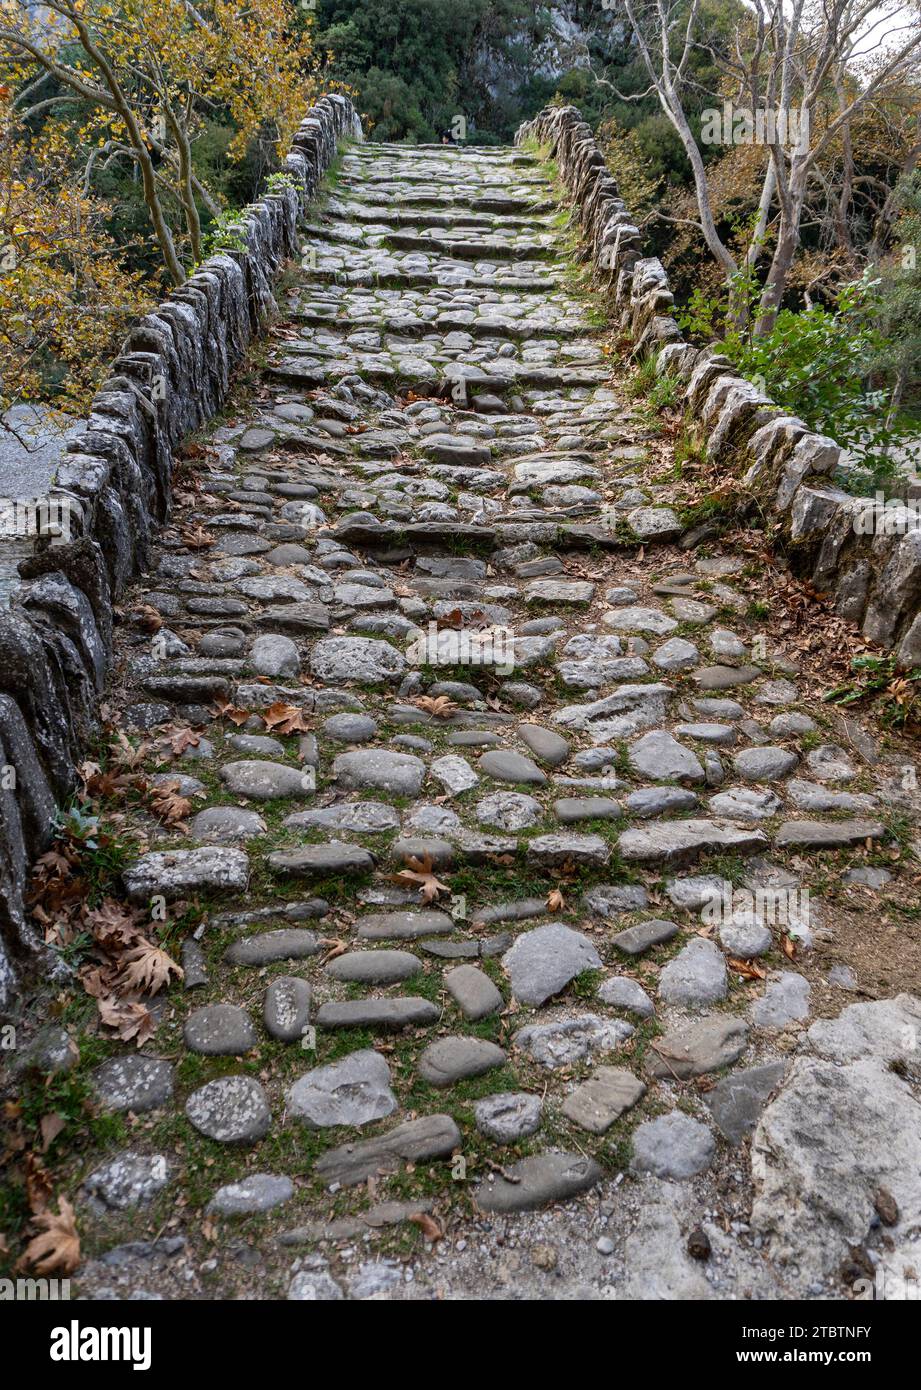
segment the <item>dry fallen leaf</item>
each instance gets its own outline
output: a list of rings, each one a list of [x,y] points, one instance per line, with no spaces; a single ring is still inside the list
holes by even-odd
[[[433,862],[431,854],[427,853],[420,859],[413,856],[406,857],[407,867],[395,874],[389,876],[390,880],[404,887],[418,885],[421,899],[426,904],[436,901],[440,893],[450,893],[450,888],[436,877],[433,871]]]
[[[728,957],[727,962],[729,969],[746,979],[766,979],[766,971],[751,960],[743,960],[738,958]]]
[[[106,1026],[114,1030],[122,1041],[134,1040],[139,1047],[149,1040],[155,1029],[154,1017],[143,1003],[116,998],[113,994],[96,1000],[101,1022]]]
[[[134,623],[144,631],[150,633],[155,633],[163,627],[163,619],[159,612],[150,605],[145,604],[133,612],[132,616]]]
[[[307,731],[309,726],[305,720],[303,710],[297,706],[289,704],[283,701],[276,701],[265,710],[261,717],[267,729],[276,731],[282,734]]]
[[[42,1153],[46,1153],[51,1144],[66,1126],[66,1119],[58,1112],[49,1112],[41,1118],[39,1127],[42,1138]]]
[[[321,948],[325,948],[326,952],[319,962],[320,967],[325,966],[328,962],[349,951],[349,944],[346,940],[339,938],[325,938],[320,940],[318,944]]]
[[[562,910],[565,905],[565,899],[561,889],[555,888],[550,891],[547,897],[546,902],[547,909],[551,912],[557,912]]]
[[[175,975],[177,979],[183,978],[184,973],[181,967],[162,949],[146,939],[140,938],[134,946],[121,957],[122,966],[119,984],[126,992],[156,993],[162,988],[169,985],[171,975]]]
[[[243,724],[250,718],[252,711],[233,706],[229,701],[217,700],[212,708],[216,716],[226,718],[238,726]]]
[[[419,1226],[426,1240],[433,1243],[443,1238],[444,1230],[437,1220],[428,1213],[420,1212],[409,1217],[410,1222]]]
[[[168,825],[175,828],[187,819],[192,809],[191,801],[179,794],[180,783],[178,780],[159,784],[152,789],[150,799],[151,808],[158,817]]]
[[[443,696],[431,697],[425,696],[417,698],[413,703],[421,709],[437,718],[449,718],[459,706],[447,696]]]
[[[185,728],[179,730],[170,737],[170,746],[174,755],[180,755],[190,747],[198,747],[201,737],[190,728]]]
[[[72,1273],[80,1264],[80,1240],[76,1229],[74,1209],[65,1197],[61,1196],[58,1201],[58,1214],[47,1210],[38,1214],[34,1220],[42,1232],[30,1241],[19,1262],[21,1269],[31,1265],[40,1275],[59,1271],[64,1274]]]
[[[194,528],[190,526],[181,528],[180,535],[184,544],[191,549],[204,549],[213,547],[216,542],[214,536],[207,532],[202,526],[198,525]]]
[[[44,1211],[52,1195],[53,1189],[51,1178],[40,1158],[32,1151],[28,1151],[25,1156],[26,1194],[30,1212],[35,1216]]]

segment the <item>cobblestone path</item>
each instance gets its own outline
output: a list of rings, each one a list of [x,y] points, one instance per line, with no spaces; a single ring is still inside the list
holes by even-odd
[[[120,1137],[78,1173],[85,1256],[79,1291],[109,1297],[848,1297],[869,1268],[901,1275],[917,1252],[921,1202],[920,1005],[889,958],[918,967],[917,870],[911,847],[919,802],[906,750],[820,703],[794,661],[758,634],[759,577],[745,557],[713,547],[681,550],[682,521],[643,486],[652,427],[604,351],[612,331],[581,287],[550,170],[532,151],[368,146],[347,149],[304,236],[303,264],[278,287],[281,318],[214,431],[185,451],[173,518],[122,611],[120,662],[107,707],[165,796],[189,800],[178,829],[138,810],[122,820],[142,844],[123,874],[127,898],[173,924],[170,946],[186,973],[150,1003],[158,1028],[142,1046],[110,1043],[91,1075],[101,1106],[122,1116]]]

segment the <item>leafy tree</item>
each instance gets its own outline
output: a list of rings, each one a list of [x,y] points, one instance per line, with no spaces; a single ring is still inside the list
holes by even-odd
[[[921,173],[917,172],[898,186],[895,202],[902,211],[895,228],[898,245],[890,263],[883,269],[878,318],[883,344],[874,357],[874,367],[886,373],[893,382],[889,414],[891,420],[904,401],[912,400],[921,387]]]
[[[277,145],[284,148],[313,91],[311,35],[290,0],[209,0],[197,7],[188,0],[49,0],[38,9],[27,0],[0,0],[0,65],[20,87],[15,105],[23,122],[49,110],[57,117],[65,101],[87,113],[78,133],[79,146],[88,150],[83,182],[89,187],[97,167],[125,159],[139,173],[150,223],[168,276],[176,285],[184,281],[183,249],[194,264],[202,257],[201,209],[215,216],[220,208],[196,170],[194,145],[209,110],[224,109],[235,132],[226,152],[231,159],[242,159],[252,141],[267,131]],[[50,77],[57,85],[58,96],[45,97],[41,84]],[[179,231],[168,214],[170,204],[180,211]]]
[[[81,413],[93,393],[101,366],[116,355],[128,323],[149,305],[151,288],[137,272],[130,271],[108,235],[105,223],[110,209],[98,196],[86,193],[73,172],[69,149],[65,141],[44,139],[33,143],[19,133],[8,93],[0,98],[0,415],[13,403],[42,400],[70,413]]]
[[[534,49],[548,29],[549,11],[521,0],[317,0],[316,50],[330,55],[330,75],[354,89],[358,106],[374,139],[425,142],[436,140],[457,114],[466,117],[468,134],[480,139],[510,139],[518,122],[534,112],[552,93],[552,85],[544,86],[526,111],[522,95],[534,76]]]
[[[776,403],[848,449],[873,481],[882,481],[894,472],[890,453],[910,431],[910,423],[892,415],[887,392],[873,384],[874,372],[891,346],[880,326],[880,281],[867,276],[840,289],[831,310],[819,304],[805,311],[779,310],[767,331],[760,329],[759,316],[765,312],[760,302],[760,286],[753,271],[741,272],[730,292],[714,299],[695,291],[680,322],[696,336],[705,339],[720,338],[721,347],[747,378],[756,380]],[[745,302],[748,312],[740,319],[731,306]],[[859,475],[854,481],[861,487],[867,479]]]

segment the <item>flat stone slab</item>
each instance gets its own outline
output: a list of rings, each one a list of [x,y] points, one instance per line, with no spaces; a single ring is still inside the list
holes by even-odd
[[[677,924],[663,919],[650,919],[616,934],[611,943],[622,952],[630,956],[639,955],[652,948],[674,938],[680,930]]]
[[[237,1182],[224,1185],[217,1190],[207,1205],[207,1212],[227,1216],[242,1216],[266,1212],[288,1201],[294,1194],[294,1184],[289,1177],[262,1173],[254,1173]]]
[[[623,859],[633,862],[656,862],[679,863],[692,861],[705,852],[748,853],[766,849],[769,843],[765,834],[758,830],[718,824],[710,820],[699,819],[625,830],[618,837],[618,848]]]
[[[518,727],[517,733],[536,758],[548,766],[557,767],[566,761],[570,753],[570,746],[566,740],[556,732],[535,724],[523,724]]]
[[[572,863],[573,865],[602,867],[608,863],[612,852],[610,844],[600,835],[559,832],[535,837],[528,844],[526,855],[528,862],[536,866],[552,868]]]
[[[244,1076],[222,1077],[207,1083],[189,1096],[185,1108],[186,1115],[193,1126],[207,1137],[222,1143],[252,1143],[264,1137],[269,1129],[271,1118],[267,1097],[261,1085],[252,1078]]]
[[[651,1043],[645,1062],[647,1073],[658,1079],[685,1080],[717,1070],[736,1061],[744,1052],[748,1039],[748,1030],[743,1020],[733,1015],[720,1014],[710,1016],[694,1023],[677,1027]]]
[[[416,974],[422,969],[422,962],[411,952],[380,950],[351,951],[333,959],[325,966],[325,973],[335,980],[374,984],[387,984],[399,982]]]
[[[326,1269],[321,1270],[301,1270],[295,1274],[289,1285],[286,1297],[287,1301],[342,1301],[345,1297],[343,1289],[332,1277]]]
[[[599,1052],[615,1051],[634,1033],[634,1027],[622,1020],[603,1019],[595,1015],[587,1014],[574,1018],[527,1026],[516,1033],[513,1040],[515,1046],[528,1052],[535,1061],[551,1070],[571,1065]]]
[[[425,764],[414,755],[397,753],[381,749],[356,749],[336,756],[333,765],[333,775],[342,787],[349,789],[362,789],[369,788],[414,798],[419,795],[426,772]]]
[[[447,972],[444,977],[445,987],[466,1018],[476,1020],[486,1017],[500,1009],[504,1002],[502,994],[492,980],[480,969],[471,965],[460,965]]]
[[[418,1068],[420,1076],[432,1086],[444,1087],[466,1078],[480,1075],[504,1063],[507,1055],[500,1047],[486,1040],[467,1036],[450,1036],[438,1040],[427,1047],[419,1057]]]
[[[508,791],[491,793],[478,802],[476,809],[476,817],[482,824],[498,826],[502,830],[516,832],[529,827],[542,818],[543,810],[541,803],[534,798],[521,793]]]
[[[124,1056],[110,1059],[96,1067],[91,1074],[91,1083],[96,1096],[106,1108],[115,1111],[131,1111],[138,1114],[161,1108],[171,1101],[173,1094],[173,1067],[168,1061],[140,1056]]]
[[[609,1006],[623,1009],[640,1017],[652,1017],[655,1011],[652,1001],[638,981],[627,976],[614,976],[604,981],[598,989],[598,998]]]
[[[799,761],[797,754],[782,747],[770,746],[763,746],[741,750],[733,759],[733,765],[737,774],[745,780],[758,782],[779,780],[790,773],[797,765]]]
[[[249,861],[243,850],[206,846],[197,849],[152,852],[141,856],[122,876],[126,893],[133,902],[145,902],[155,895],[161,895],[169,901],[205,891],[243,894],[246,890],[249,877]]]
[[[302,769],[262,759],[252,759],[228,763],[220,768],[220,777],[231,793],[250,800],[265,801],[279,798],[300,797],[315,794],[315,782],[311,774]]]
[[[406,658],[388,642],[370,638],[338,636],[321,639],[314,643],[310,657],[311,672],[325,683],[354,682],[368,684],[389,683],[402,676],[406,668]]]
[[[504,1092],[485,1097],[474,1104],[474,1113],[477,1129],[495,1142],[505,1144],[515,1143],[537,1131],[540,1126],[542,1114],[542,1103],[540,1097],[526,1092]]]
[[[462,1146],[461,1134],[454,1120],[449,1115],[435,1114],[402,1123],[387,1133],[368,1140],[352,1142],[327,1151],[316,1162],[314,1171],[328,1186],[335,1183],[352,1186],[378,1174],[396,1172],[403,1163],[416,1163],[446,1156]]]
[[[387,1062],[381,1054],[368,1049],[351,1053],[341,1060],[309,1071],[290,1087],[286,1094],[286,1108],[289,1116],[303,1122],[308,1128],[317,1129],[338,1125],[359,1127],[392,1114],[397,1108],[397,1100],[390,1087],[391,1077]]]
[[[713,941],[695,936],[660,972],[658,989],[659,997],[667,1003],[687,1008],[701,1008],[724,999],[728,992],[728,974],[723,954]]]
[[[673,632],[679,623],[660,610],[634,605],[629,605],[607,611],[602,616],[602,620],[607,627],[624,632],[651,633],[661,637]]]
[[[707,1126],[680,1111],[676,1110],[639,1125],[633,1135],[633,1155],[631,1166],[634,1172],[648,1172],[659,1178],[677,1180],[687,1179],[705,1170],[712,1163],[716,1150],[715,1141]]]
[[[232,841],[256,837],[266,833],[267,827],[262,817],[256,812],[241,807],[225,806],[215,806],[201,811],[192,818],[189,828],[192,839],[212,841]]]
[[[708,690],[721,690],[751,683],[761,675],[760,669],[753,666],[732,667],[720,664],[699,669],[694,676],[701,689]]]
[[[586,936],[561,923],[549,923],[521,934],[502,959],[503,966],[509,976],[514,997],[524,1004],[539,1005],[558,992],[584,970],[601,968],[602,961],[592,941]]]
[[[186,1020],[183,1031],[186,1044],[193,1052],[205,1055],[241,1055],[256,1046],[257,1036],[253,1023],[246,1011],[232,1004],[221,1003],[194,1010]]]
[[[474,1190],[474,1201],[481,1210],[500,1213],[534,1210],[555,1201],[565,1201],[591,1189],[601,1180],[602,1171],[595,1161],[579,1153],[545,1153],[528,1157],[511,1166],[508,1171],[514,1182],[499,1176],[482,1180]]]
[[[94,1171],[84,1182],[83,1190],[87,1196],[97,1199],[104,1207],[114,1211],[125,1211],[147,1203],[168,1185],[171,1177],[171,1165],[163,1154],[148,1155],[125,1151]]]
[[[599,1067],[592,1077],[578,1086],[564,1100],[561,1109],[568,1118],[588,1132],[599,1135],[605,1133],[616,1120],[645,1094],[647,1086],[630,1072],[621,1068]]]
[[[781,1060],[756,1067],[734,1070],[720,1080],[704,1097],[715,1122],[723,1135],[732,1145],[737,1145],[753,1131],[773,1091],[782,1083],[787,1064]]]
[[[316,1024],[322,1028],[376,1027],[399,1029],[412,1026],[423,1027],[434,1023],[441,1016],[438,1007],[426,999],[411,997],[373,998],[324,1003],[316,1014]]]
[[[278,1041],[292,1042],[302,1038],[309,1023],[312,995],[310,983],[298,977],[283,976],[272,980],[266,991],[263,1007],[263,1018],[267,1032]]]
[[[854,819],[845,821],[825,822],[806,820],[787,822],[780,826],[775,837],[775,844],[779,847],[793,846],[816,849],[845,847],[866,841],[882,839],[886,833],[885,827],[878,821]]]
[[[529,758],[512,750],[492,749],[481,755],[477,762],[481,772],[495,780],[513,784],[544,786],[548,780],[546,774]]]
[[[622,813],[619,803],[609,798],[596,796],[580,798],[562,798],[553,803],[553,812],[561,822],[569,824],[587,820],[619,818]]]
[[[455,922],[447,914],[433,910],[368,914],[359,919],[357,936],[364,939],[414,939],[428,936],[449,934],[455,930]]]
[[[245,936],[232,943],[225,953],[225,959],[229,964],[259,966],[282,960],[308,958],[316,954],[320,948],[316,935],[308,930],[296,928],[284,928],[276,930]]]
[[[628,757],[632,768],[645,778],[683,782],[699,783],[705,779],[704,769],[695,754],[676,740],[672,735],[660,730],[654,730],[644,735],[631,745],[628,751]]]
[[[324,844],[309,845],[299,849],[275,852],[269,855],[267,862],[273,872],[285,877],[303,878],[327,876],[333,874],[372,872],[375,864],[374,856],[363,847],[330,840]]]
[[[382,802],[360,801],[341,803],[337,805],[293,813],[283,821],[285,828],[319,828],[327,830],[357,833],[378,833],[399,828],[400,817],[396,809]]]
[[[543,603],[585,606],[591,603],[595,590],[594,584],[586,581],[571,581],[548,579],[536,579],[526,585],[523,595],[526,603]]]
[[[758,1027],[770,1030],[782,1029],[794,1022],[799,1022],[808,1018],[811,993],[811,987],[807,978],[792,971],[785,971],[771,977],[768,981],[764,994],[752,1004],[751,1017],[754,1024]]]

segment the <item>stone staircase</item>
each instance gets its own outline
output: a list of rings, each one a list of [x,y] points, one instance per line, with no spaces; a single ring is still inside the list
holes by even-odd
[[[864,981],[842,963],[881,900],[918,881],[908,851],[898,863],[893,815],[913,825],[919,809],[902,745],[877,741],[818,702],[787,653],[762,648],[748,615],[760,581],[741,555],[677,549],[681,520],[650,496],[644,479],[654,427],[628,399],[606,356],[608,329],[583,289],[548,168],[527,150],[384,146],[350,146],[303,232],[302,265],[277,290],[283,319],[253,358],[236,398],[182,472],[179,499],[147,573],[125,597],[109,716],[145,754],[149,776],[191,803],[184,832],[129,811],[122,827],[140,842],[123,878],[128,900],[190,922],[180,946],[185,979],[154,999],[158,1030],[141,1049],[110,1043],[91,1080],[101,1105],[126,1119],[120,1147],[87,1155],[76,1176],[91,1257],[77,1278],[88,1296],[438,1297],[845,1297],[837,1269],[849,1243],[877,1239],[872,1187],[891,1189],[907,1222],[921,1197],[903,1154],[918,1141],[916,998],[849,1002]],[[831,1137],[822,1198],[833,1215],[791,1227],[789,1211],[815,1199],[813,1168],[796,1150],[820,1093]],[[890,1101],[870,1140],[871,1064]]]

